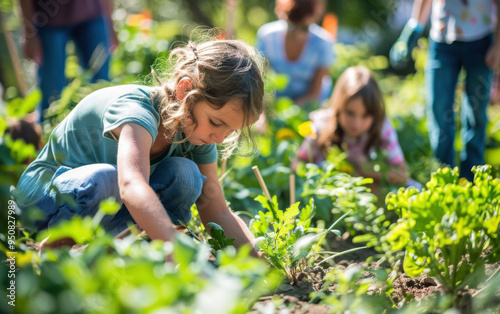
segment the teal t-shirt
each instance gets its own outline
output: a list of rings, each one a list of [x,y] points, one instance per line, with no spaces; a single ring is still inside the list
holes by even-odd
[[[160,118],[158,104],[151,97],[152,88],[138,85],[122,85],[102,89],[94,92],[85,97],[53,131],[49,138],[47,143],[34,161],[30,164],[21,177],[17,187],[16,197],[21,204],[28,204],[35,201],[44,194],[50,183],[55,172],[62,166],[72,168],[98,163],[117,164],[117,143],[110,131],[125,123],[132,122],[143,126],[151,135],[154,142],[158,133]],[[188,142],[176,143],[185,138],[184,134],[180,131],[174,135],[174,142],[170,146],[167,153],[159,160],[151,166],[151,173],[153,173],[157,165],[165,158],[173,156],[187,157],[199,164],[209,164],[217,161],[217,152],[215,144],[207,145],[194,145]]]

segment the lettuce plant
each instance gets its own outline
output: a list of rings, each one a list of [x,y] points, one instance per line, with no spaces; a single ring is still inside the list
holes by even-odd
[[[421,192],[415,189],[401,189],[396,193],[389,194],[386,199],[388,209],[395,211],[400,218],[384,238],[394,250],[406,249],[403,265],[404,272],[413,277],[425,272],[437,279],[456,297],[459,290],[467,285],[471,287],[477,286],[478,282],[474,282],[474,278],[482,278],[482,276],[470,276],[484,273],[484,263],[496,263],[500,258],[500,180],[491,177],[491,166],[487,165],[473,168],[475,174],[474,183],[460,178],[457,169],[443,168],[434,173],[426,186]],[[460,301],[456,298],[455,303]]]

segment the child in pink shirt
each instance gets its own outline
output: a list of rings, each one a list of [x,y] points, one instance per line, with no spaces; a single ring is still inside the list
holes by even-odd
[[[347,160],[352,164],[355,170],[355,175],[373,178],[375,187],[384,179],[388,184],[406,186],[408,182],[408,173],[402,150],[399,144],[396,132],[385,114],[385,108],[382,95],[377,83],[369,69],[362,66],[355,66],[347,69],[338,79],[327,109],[319,110],[311,113],[310,117],[317,131],[316,138],[306,137],[299,150],[294,166],[300,161],[319,163],[325,160],[326,153],[331,146],[336,145],[348,153]],[[375,172],[370,165],[369,156],[376,149],[386,152],[387,160],[390,167],[387,173]]]

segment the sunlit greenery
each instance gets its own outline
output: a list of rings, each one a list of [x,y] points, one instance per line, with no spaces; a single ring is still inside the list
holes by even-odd
[[[0,313],[203,313],[247,313],[260,297],[273,294],[277,287],[293,287],[304,279],[303,271],[312,267],[322,268],[325,273],[323,285],[309,296],[310,302],[322,305],[334,312],[355,311],[373,313],[443,311],[459,306],[456,296],[473,286],[478,288],[471,302],[474,311],[498,311],[500,275],[489,277],[492,271],[484,267],[498,261],[500,145],[500,106],[488,108],[489,123],[486,162],[492,165],[477,168],[475,183],[459,180],[456,170],[444,168],[433,158],[427,136],[423,69],[426,55],[426,40],[422,39],[413,53],[415,63],[399,73],[390,68],[386,53],[396,34],[389,23],[398,1],[327,1],[327,9],[339,16],[339,27],[353,31],[358,42],[350,44],[340,42],[335,45],[335,61],[329,72],[334,82],[347,67],[362,64],[373,70],[383,92],[388,114],[396,129],[412,178],[426,186],[422,191],[383,185],[384,193],[373,194],[368,187],[371,179],[352,177],[353,169],[340,149],[331,148],[326,162],[320,165],[301,163],[294,173],[290,167],[300,144],[308,132],[309,112],[318,108],[320,103],[300,107],[287,98],[275,99],[273,91],[287,85],[288,78],[269,71],[266,78],[267,129],[254,131],[260,152],[253,157],[233,156],[228,160],[221,183],[229,206],[247,222],[258,242],[257,248],[264,255],[260,260],[251,256],[249,246],[236,250],[219,226],[213,224],[210,235],[202,225],[196,207],[192,206],[193,218],[171,244],[154,241],[133,229],[129,236],[119,239],[108,234],[98,225],[103,215],[113,213],[119,206],[111,199],[104,201],[95,217],[78,217],[51,230],[36,233],[23,223],[23,214],[16,210],[15,241],[10,242],[8,224],[0,224],[0,260],[5,261],[16,253],[16,307],[9,306],[6,291],[10,284],[8,262],[0,263],[1,282]],[[170,48],[207,34],[208,26],[234,29],[232,36],[253,43],[257,29],[264,23],[275,20],[274,2],[269,0],[237,1],[233,21],[228,21],[228,1],[117,0],[113,16],[119,44],[112,57],[110,82],[88,83],[88,74],[79,69],[73,45],[68,45],[67,75],[70,81],[59,100],[52,103],[42,128],[42,140],[88,94],[103,87],[128,83],[157,84],[150,74],[152,67],[159,76],[168,73],[167,57]],[[7,87],[4,96],[5,104],[0,111],[0,200],[2,208],[10,204],[10,192],[26,167],[25,160],[36,157],[36,149],[4,133],[10,118],[23,118],[35,109],[41,94],[34,86],[33,64],[22,59],[27,81],[32,85],[26,97],[22,98],[15,89]],[[451,293],[429,296],[417,302],[413,294],[397,304],[391,296],[396,278],[403,273],[416,277],[423,272],[436,277]],[[344,269],[335,264],[342,253],[333,249],[335,241],[347,241],[355,248],[367,246],[375,253],[367,260],[383,266],[377,269],[367,266],[352,265]],[[13,37],[19,39],[21,21],[15,1],[0,1],[0,13]],[[271,196],[269,201],[264,195],[251,166],[258,166]],[[55,241],[72,238],[77,246],[52,247]],[[388,169],[379,154],[372,160],[380,172]],[[284,309],[283,301],[275,301],[270,311]],[[0,221],[7,222],[9,212],[3,209]],[[373,32],[378,32],[377,43],[368,36]],[[164,263],[169,255],[174,263]],[[295,185],[289,184],[293,173]]]

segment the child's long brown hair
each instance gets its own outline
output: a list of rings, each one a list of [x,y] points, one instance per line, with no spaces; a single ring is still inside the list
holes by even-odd
[[[173,67],[171,75],[162,82],[161,89],[157,89],[156,93],[162,101],[161,110],[162,123],[167,131],[166,137],[172,138],[177,131],[182,120],[189,116],[194,105],[202,100],[208,102],[214,109],[220,109],[231,100],[241,100],[246,126],[241,130],[236,131],[224,141],[225,148],[222,152],[225,157],[229,156],[238,143],[241,134],[250,147],[255,151],[256,147],[250,128],[250,122],[255,121],[264,110],[264,78],[265,65],[263,57],[252,47],[243,41],[233,40],[210,40],[197,45],[193,41],[183,47],[178,47],[171,52],[170,57]],[[191,78],[193,88],[181,102],[176,98],[175,89],[178,82],[185,77]]]
[[[381,131],[385,116],[385,107],[381,91],[373,75],[370,70],[363,66],[356,66],[348,68],[344,71],[337,81],[331,98],[328,106],[333,110],[332,121],[319,133],[318,142],[323,153],[326,153],[327,149],[333,145],[338,145],[339,147],[343,140],[344,132],[338,122],[339,113],[343,111],[349,101],[360,96],[366,109],[367,114],[373,117],[373,123],[369,131],[369,137],[366,145],[363,150],[367,155],[371,147],[379,147],[381,140]]]

